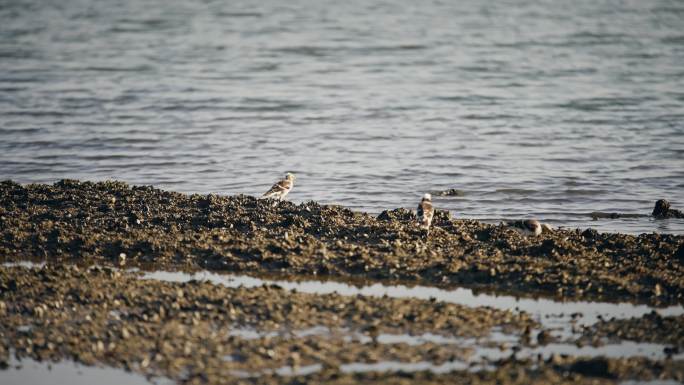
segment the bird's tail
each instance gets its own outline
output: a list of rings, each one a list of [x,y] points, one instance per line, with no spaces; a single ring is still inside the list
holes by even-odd
[[[265,193],[260,197],[257,199],[270,199],[277,198],[276,194],[274,193],[269,192]]]

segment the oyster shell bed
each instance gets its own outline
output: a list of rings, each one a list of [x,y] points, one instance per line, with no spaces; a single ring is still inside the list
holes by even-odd
[[[684,302],[684,236],[655,233],[636,236],[615,233],[599,233],[591,229],[560,230],[534,238],[527,238],[504,226],[451,218],[448,212],[438,211],[429,237],[425,238],[415,224],[414,213],[404,209],[387,211],[376,217],[337,206],[260,200],[249,196],[190,195],[159,190],[148,186],[130,186],[121,182],[83,182],[64,180],[52,185],[21,185],[8,181],[0,183],[0,258],[6,261],[23,259],[40,260],[71,260],[85,263],[145,265],[158,269],[203,269],[239,272],[271,272],[412,282],[437,286],[465,286],[518,294],[611,301],[633,301],[655,305],[680,304]]]
[[[361,362],[398,362],[409,367],[411,363],[429,362],[436,365],[467,360],[469,352],[457,343],[443,344],[428,342],[420,344],[367,342],[327,335],[266,335],[249,338],[231,333],[238,327],[248,326],[260,331],[305,328],[314,325],[349,328],[370,336],[400,330],[415,333],[430,331],[448,336],[471,337],[483,336],[496,328],[520,337],[519,345],[529,344],[526,338],[529,328],[538,325],[525,314],[480,307],[474,308],[425,300],[302,294],[271,286],[256,288],[229,288],[198,281],[179,283],[139,279],[139,273],[95,266],[87,268],[59,264],[35,268],[0,266],[0,366],[6,367],[12,353],[17,357],[52,362],[72,360],[88,365],[104,365],[189,384],[234,382],[264,384],[287,383],[319,383],[342,384],[360,381],[371,383],[389,381],[403,383],[602,383],[625,379],[684,379],[684,361],[671,359],[579,357],[553,355],[547,358],[519,359],[512,357],[481,363],[464,364],[463,368],[435,374],[427,370],[401,372],[345,372],[344,366]],[[296,375],[297,369],[317,364],[316,370],[305,375]]]
[[[7,263],[0,267],[0,365],[7,366],[11,356],[53,362],[72,360],[88,365],[104,365],[183,383],[329,383],[595,383],[658,379],[684,380],[684,361],[676,357],[682,350],[684,315],[662,316],[655,313],[633,318],[602,320],[582,330],[576,344],[595,344],[611,340],[668,344],[665,360],[642,357],[581,357],[554,354],[546,357],[515,357],[481,361],[471,360],[472,346],[457,341],[473,340],[487,348],[515,350],[552,343],[551,333],[526,312],[422,299],[299,293],[271,285],[256,287],[226,287],[202,281],[170,282],[144,278],[135,268],[161,270],[237,272],[295,278],[314,276],[352,282],[404,283],[447,288],[464,287],[500,293],[561,299],[646,303],[652,306],[681,305],[684,282],[683,236],[654,234],[603,234],[590,230],[559,230],[528,239],[505,227],[451,218],[447,212],[438,211],[429,238],[416,227],[414,213],[403,209],[389,210],[376,217],[339,207],[308,203],[275,202],[247,196],[188,195],[117,182],[83,182],[64,180],[52,185],[21,185],[8,181],[0,183],[0,261]],[[376,337],[394,333],[416,335],[431,333],[453,342],[380,342]],[[486,339],[495,332],[511,336],[508,346]],[[398,363],[400,371],[374,370],[372,364]],[[40,267],[17,267],[17,261],[44,261]],[[321,327],[341,333],[300,332]],[[424,370],[422,364],[443,365],[441,370]]]

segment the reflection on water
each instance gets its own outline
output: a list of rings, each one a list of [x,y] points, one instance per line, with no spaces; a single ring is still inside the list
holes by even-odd
[[[684,220],[654,221],[647,216],[593,221],[587,214],[596,211],[647,215],[657,198],[669,198],[675,207],[684,207],[683,187],[684,83],[681,66],[684,61],[682,3],[668,0],[636,1],[574,1],[571,8],[563,0],[506,2],[397,0],[383,4],[356,0],[346,2],[305,0],[242,2],[162,0],[99,2],[23,0],[4,2],[0,10],[0,163],[1,177],[26,182],[51,182],[65,177],[94,180],[113,178],[187,192],[261,194],[287,169],[299,175],[290,199],[299,202],[311,199],[377,213],[387,208],[414,207],[423,192],[455,188],[465,192],[461,197],[436,197],[435,206],[451,210],[456,216],[492,220],[533,215],[550,224],[632,232],[684,232]]]
[[[344,373],[429,371],[435,373],[446,373],[456,370],[492,370],[496,361],[510,358],[547,359],[555,354],[582,357],[605,357],[612,358],[641,357],[657,360],[668,358],[676,360],[684,359],[684,353],[668,356],[667,345],[626,341],[598,346],[579,346],[561,341],[543,345],[521,345],[519,336],[508,334],[496,329],[486,337],[468,338],[440,335],[428,332],[419,335],[382,333],[372,337],[360,331],[346,328],[334,329],[323,326],[315,326],[307,329],[266,331],[237,327],[230,328],[229,335],[242,339],[273,338],[301,339],[310,337],[339,338],[344,342],[355,341],[364,344],[405,344],[415,346],[434,344],[452,347],[465,354],[466,358],[442,363],[382,361],[376,362],[354,362],[341,365],[339,369]],[[470,290],[461,288],[448,290],[420,286],[382,285],[355,286],[339,282],[270,280],[241,275],[219,274],[205,271],[193,274],[177,272],[154,271],[140,273],[143,278],[175,282],[187,282],[193,280],[203,280],[229,287],[256,287],[264,285],[277,285],[288,290],[316,294],[360,295],[381,297],[431,299],[470,306],[488,306],[501,309],[525,311],[537,318],[545,328],[553,328],[559,337],[568,338],[573,336],[573,327],[577,322],[588,326],[600,318],[622,318],[639,316],[655,310],[664,315],[684,315],[684,306],[675,306],[664,309],[656,309],[643,305],[584,302],[559,302],[545,299],[535,300],[474,293]],[[96,381],[101,384],[146,384],[148,380],[141,376],[115,369],[82,366],[71,362],[53,363],[42,363],[27,359],[19,362],[12,356],[8,370],[0,372],[4,384],[92,383]],[[294,367],[290,366],[256,371],[230,370],[231,375],[244,378],[268,375],[290,376],[311,374],[323,370],[323,364],[316,364]],[[18,263],[3,263],[3,266],[21,266],[25,268],[40,268],[44,264]],[[151,382],[165,385],[169,380],[155,377]],[[230,354],[223,357],[225,363],[232,363],[235,358]],[[574,317],[570,313],[581,313],[580,318]]]
[[[545,359],[554,354],[574,356],[619,358],[632,357],[643,357],[653,359],[663,359],[669,356],[664,350],[670,346],[664,344],[624,341],[597,346],[580,346],[570,343],[552,343],[544,345],[518,346],[513,350],[513,345],[518,345],[519,336],[494,331],[488,337],[480,338],[470,338],[446,336],[429,333],[425,333],[418,335],[382,333],[373,338],[361,332],[347,329],[330,329],[326,327],[318,326],[304,330],[272,331],[261,331],[245,328],[232,328],[229,334],[244,339],[271,338],[305,338],[309,336],[330,337],[342,337],[345,342],[355,341],[365,344],[375,343],[384,344],[405,344],[413,346],[418,346],[428,343],[443,345],[450,345],[459,349],[470,349],[469,362],[490,361],[496,361],[514,356],[518,358],[536,358],[540,356]],[[671,357],[674,359],[684,359],[684,352]]]
[[[222,274],[206,271],[191,274],[180,272],[152,271],[143,273],[143,278],[177,282],[186,282],[192,280],[202,280],[230,287],[257,287],[266,284],[275,284],[287,290],[296,290],[303,293],[322,294],[337,293],[341,295],[354,296],[358,295],[379,297],[431,299],[473,307],[484,306],[506,310],[522,310],[537,318],[544,327],[554,329],[559,336],[566,337],[572,334],[572,325],[591,325],[600,319],[640,317],[655,310],[663,316],[684,314],[684,306],[678,305],[660,309],[644,305],[636,305],[628,303],[616,303],[576,301],[563,302],[546,299],[529,299],[503,295],[475,294],[471,289],[459,288],[449,290],[425,286],[385,285],[378,283],[365,286],[359,286],[333,281],[294,281],[263,279],[245,275]]]
[[[86,366],[69,361],[57,362],[39,362],[29,358],[23,358],[19,360],[11,355],[8,368],[0,371],[0,384],[5,385],[51,385],[60,384],[83,385],[119,385],[123,384],[130,385],[168,385],[174,383],[165,379],[155,378],[148,381],[144,376],[119,369],[103,367]]]
[[[578,347],[567,344],[552,344],[541,347],[531,348],[525,348],[515,353],[510,349],[502,349],[474,347],[474,353],[471,360],[467,361],[454,360],[438,364],[426,361],[412,362],[387,361],[373,362],[357,362],[340,365],[340,371],[344,373],[385,372],[409,372],[428,371],[434,373],[447,373],[452,371],[465,370],[476,371],[493,369],[494,367],[491,363],[514,356],[519,359],[548,359],[553,355],[568,355],[587,358],[602,357],[613,358],[636,357],[643,357],[653,359],[661,359],[666,358],[662,350],[664,346],[658,344],[623,342],[619,344],[609,345],[598,347]],[[323,367],[320,363],[298,367],[285,366],[274,370],[267,370],[260,372],[235,371],[234,374],[240,377],[256,377],[264,374],[275,373],[282,376],[305,375],[320,371]],[[674,357],[674,359],[684,359],[684,353]]]

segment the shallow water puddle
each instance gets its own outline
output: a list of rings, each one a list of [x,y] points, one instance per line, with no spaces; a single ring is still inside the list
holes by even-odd
[[[259,287],[265,285],[276,285],[286,290],[295,290],[299,292],[313,294],[336,294],[350,296],[361,295],[379,297],[429,299],[473,307],[485,306],[503,310],[511,310],[524,311],[536,317],[545,328],[559,331],[558,337],[568,337],[572,335],[572,325],[590,325],[602,319],[607,320],[612,318],[621,319],[639,317],[654,311],[663,316],[673,316],[684,315],[684,306],[678,305],[662,308],[624,303],[577,301],[558,301],[542,298],[533,299],[504,295],[496,295],[477,293],[468,288],[445,289],[425,286],[387,285],[379,283],[368,285],[356,285],[333,281],[302,280],[294,281],[258,278],[246,275],[224,274],[207,271],[192,273],[161,271],[142,271],[142,278],[173,282],[206,281],[232,288],[243,287]],[[3,266],[18,266],[28,268],[42,268],[46,263],[21,261],[3,263]],[[140,272],[136,267],[127,271]]]
[[[229,335],[245,339],[271,338],[282,337],[303,338],[311,336],[333,336],[342,337],[346,342],[357,341],[364,344],[375,342],[382,344],[397,344],[402,343],[415,346],[427,343],[446,345],[452,344],[462,346],[468,346],[480,342],[487,342],[485,338],[478,339],[470,338],[449,337],[431,333],[426,333],[418,335],[379,333],[375,339],[361,332],[353,331],[345,328],[333,329],[323,326],[317,326],[300,330],[264,331],[260,331],[250,328],[234,328],[229,331]],[[491,339],[497,343],[504,342],[515,343],[519,337],[500,333]]]
[[[227,334],[244,339],[274,338],[279,337],[289,337],[302,338],[310,336],[332,335],[336,332],[325,326],[315,326],[310,328],[299,330],[260,331],[250,328],[233,328]],[[338,336],[346,332],[345,330],[341,329],[337,331]]]
[[[70,361],[56,362],[41,362],[28,358],[17,359],[11,354],[7,369],[0,371],[0,384],[5,385],[52,385],[56,384],[89,385],[95,384],[102,385],[148,385],[152,384],[161,385],[173,384],[171,380],[158,378],[148,379],[141,375],[120,369],[104,367],[86,366]]]
[[[572,330],[573,324],[582,325],[590,325],[602,319],[640,317],[655,310],[663,316],[684,314],[684,306],[673,306],[659,309],[645,305],[636,305],[628,303],[618,303],[575,301],[564,302],[547,299],[530,299],[504,295],[476,294],[471,289],[459,288],[450,290],[424,286],[384,285],[379,283],[363,286],[358,286],[332,281],[292,281],[263,279],[244,275],[222,274],[205,271],[192,274],[180,272],[155,271],[143,273],[143,278],[175,282],[187,282],[193,280],[205,281],[230,287],[258,287],[264,285],[277,285],[287,290],[296,290],[300,292],[314,294],[327,294],[336,293],[341,295],[354,296],[359,295],[380,297],[430,299],[473,307],[484,306],[505,310],[517,310],[524,311],[536,317],[543,326],[556,331],[555,335],[566,339],[574,334]],[[573,314],[579,315],[573,319]]]
[[[457,360],[436,364],[428,361],[408,362],[390,361],[370,362],[357,362],[340,365],[340,371],[344,373],[385,372],[411,372],[428,371],[437,374],[463,370],[477,371],[495,369],[488,363],[510,357],[512,353],[510,349],[501,350],[476,348],[476,352],[474,356],[478,360],[462,361]],[[580,356],[591,358],[596,357],[606,357],[610,358],[625,357],[625,351],[640,353],[629,355],[652,358],[663,358],[662,346],[655,344],[642,344],[625,342],[620,344],[602,346],[597,348],[589,347],[578,348],[572,345],[560,344],[553,344],[542,347],[528,348],[514,354],[518,358],[536,358],[540,356],[545,360],[554,354]],[[256,377],[268,374],[276,374],[282,376],[307,375],[322,370],[322,364],[313,364],[298,367],[286,366],[275,369],[256,372],[236,371],[232,373],[239,377]],[[677,359],[683,358],[684,354],[674,358]],[[639,384],[638,381],[630,384]]]
[[[412,372],[427,371],[438,374],[464,370],[477,371],[495,369],[495,366],[488,364],[498,360],[508,358],[513,354],[511,349],[481,348],[476,347],[472,361],[450,361],[438,364],[426,361],[412,362],[387,361],[373,362],[357,362],[340,365],[339,370],[344,373],[385,372]],[[663,345],[643,343],[623,342],[623,343],[598,347],[578,347],[567,344],[552,344],[540,347],[526,348],[514,354],[517,359],[540,357],[545,360],[554,354],[578,356],[591,358],[598,357],[616,358],[630,356],[645,357],[655,359],[664,358]],[[237,377],[258,377],[264,375],[274,374],[282,376],[308,375],[322,370],[323,366],[319,363],[297,367],[289,366],[253,372],[237,370],[230,372]],[[627,382],[623,384],[638,385],[643,384],[640,382]],[[672,358],[677,359],[684,359],[684,353]],[[654,384],[659,382],[642,382],[645,384]]]
[[[230,334],[245,339],[284,337],[302,338],[308,336],[343,336],[344,342],[357,341],[364,344],[376,342],[382,344],[404,344],[416,346],[428,343],[456,346],[460,349],[467,348],[473,349],[468,362],[489,361],[496,361],[514,356],[518,358],[535,358],[540,356],[545,359],[555,354],[572,356],[617,358],[626,357],[641,357],[655,359],[666,359],[667,355],[664,350],[668,346],[662,344],[625,341],[597,346],[579,346],[568,343],[553,343],[545,345],[526,346],[516,352],[511,346],[517,346],[518,337],[494,331],[488,338],[474,338],[448,337],[430,333],[426,333],[418,335],[381,333],[374,339],[368,335],[346,329],[332,330],[326,327],[318,326],[298,331],[276,332],[278,331],[261,332],[253,329],[239,328],[231,330]],[[672,356],[673,359],[684,359],[684,353]]]
[[[35,268],[41,268],[45,266],[47,264],[44,262],[20,261],[17,261],[15,262],[6,262],[2,263],[3,268],[4,267],[22,267],[30,269]]]
[[[320,364],[310,364],[312,365],[296,366],[298,367],[289,366],[285,366],[275,369],[270,369],[253,372],[242,370],[233,370],[229,373],[234,376],[240,378],[250,378],[259,377],[264,375],[273,374],[281,376],[293,376],[297,375],[302,376],[312,374],[322,370],[323,366]]]
[[[547,328],[556,330],[561,337],[571,337],[574,323],[588,325],[600,319],[638,317],[655,310],[664,315],[684,315],[684,308],[680,306],[658,309],[643,305],[583,302],[562,302],[545,299],[522,299],[511,296],[497,296],[486,294],[476,294],[472,290],[462,288],[447,290],[432,287],[376,284],[360,286],[331,281],[292,281],[257,278],[245,275],[221,274],[206,271],[193,274],[178,272],[154,271],[140,273],[142,278],[172,282],[205,281],[229,287],[258,287],[264,285],[277,285],[287,290],[313,294],[363,295],[381,297],[431,299],[474,307],[485,306],[502,309],[525,311],[533,315]],[[300,330],[261,331],[247,328],[236,328],[229,330],[231,335],[245,339],[282,337],[287,338],[303,338],[311,336],[331,336],[340,337],[345,341],[358,341],[363,343],[400,344],[419,345],[427,343],[456,346],[460,349],[471,348],[472,353],[467,360],[438,364],[427,362],[408,363],[390,362],[368,363],[352,363],[342,366],[341,370],[349,372],[374,371],[415,371],[426,370],[436,372],[464,369],[476,369],[488,363],[513,356],[523,358],[549,357],[554,354],[590,357],[644,357],[654,359],[666,359],[665,345],[624,341],[596,347],[592,346],[579,347],[573,344],[560,342],[541,346],[519,346],[519,336],[506,334],[496,328],[486,338],[467,338],[451,337],[428,333],[417,335],[381,333],[374,339],[364,333],[344,328],[333,329],[323,326],[315,326]],[[272,374],[281,375],[302,375],[321,370],[320,365],[315,364],[304,367],[286,367],[253,372],[236,371],[236,375],[247,377]],[[39,267],[43,265],[26,263],[5,264],[5,266]],[[684,352],[672,358],[684,359]],[[582,313],[580,317],[573,317],[572,313]]]
[[[626,341],[621,341],[620,343],[610,344],[595,347],[593,346],[585,346],[579,347],[573,344],[561,343],[554,343],[542,346],[526,347],[515,353],[515,357],[520,358],[533,358],[540,356],[546,359],[555,354],[579,357],[587,357],[591,358],[598,357],[614,358],[637,357],[641,357],[655,359],[665,359],[667,356],[664,351],[665,345],[653,343],[649,343]],[[514,353],[512,349],[508,348],[504,349],[481,347],[475,347],[475,352],[472,358],[477,358],[490,361],[494,361],[511,357]],[[677,355],[671,357],[674,359],[684,359],[684,353]]]
[[[460,361],[452,361],[440,364],[434,364],[426,361],[414,362],[384,361],[371,363],[357,362],[340,365],[339,370],[343,373],[386,372],[408,372],[429,371],[435,373],[446,373],[457,370],[465,370],[471,367],[474,369],[485,369],[481,366],[473,365]],[[275,369],[252,372],[235,370],[230,373],[236,376],[242,378],[257,377],[264,375],[273,374],[281,376],[302,376],[312,374],[321,371],[323,367],[320,363],[296,367],[290,366],[285,366]]]
[[[383,361],[374,363],[353,363],[341,365],[340,370],[345,373],[381,372],[408,372],[429,371],[435,373],[446,373],[457,370],[463,370],[468,369],[470,365],[461,361],[452,361],[440,364],[436,364],[424,361],[416,362]],[[473,369],[481,369],[483,367],[473,366]]]

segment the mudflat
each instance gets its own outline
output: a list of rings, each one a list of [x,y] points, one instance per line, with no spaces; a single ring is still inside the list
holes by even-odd
[[[632,301],[657,305],[680,304],[684,302],[684,236],[654,233],[636,236],[616,233],[599,233],[590,229],[560,229],[534,237],[524,237],[505,226],[451,218],[447,212],[437,210],[429,237],[425,237],[415,223],[414,213],[404,209],[389,210],[376,217],[344,208],[310,202],[299,204],[261,200],[248,196],[189,195],[117,182],[94,183],[64,180],[52,185],[21,185],[8,181],[0,183],[0,258],[5,261],[22,259],[67,261],[186,270],[199,269],[240,272],[300,274],[390,281],[397,280],[444,287],[463,286],[524,295],[542,295],[558,298],[577,298],[610,301]]]
[[[94,183],[64,180],[52,185],[21,185],[8,181],[0,183],[0,298],[0,364],[7,368],[14,357],[49,362],[74,361],[88,365],[103,365],[188,384],[249,383],[257,384],[294,383],[350,384],[355,383],[615,383],[623,380],[684,379],[682,289],[684,285],[683,237],[674,235],[646,234],[638,236],[599,233],[590,229],[556,229],[536,237],[524,237],[505,226],[451,218],[447,212],[438,211],[429,237],[416,226],[414,214],[406,209],[387,210],[377,217],[336,206],[261,200],[248,196],[189,195],[117,182]],[[418,285],[446,290],[467,287],[481,292],[556,300],[561,309],[565,300],[582,301],[627,302],[649,305],[636,316],[594,321],[581,326],[582,312],[558,315],[558,322],[515,308],[495,308],[474,303],[468,306],[448,301],[448,290],[439,298],[300,292],[275,285],[229,286],[185,277],[182,281],[163,280],[159,270],[186,272],[206,271],[278,278],[280,283],[314,278],[352,285]],[[656,309],[668,305],[675,310],[661,316]]]

